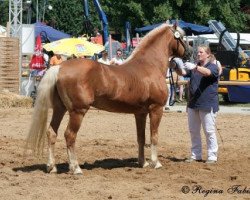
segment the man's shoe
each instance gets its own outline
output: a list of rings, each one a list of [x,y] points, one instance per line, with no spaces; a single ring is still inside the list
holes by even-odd
[[[188,163],[197,162],[202,162],[202,160],[200,159],[196,159],[198,160],[191,158],[187,159],[184,161]]]
[[[209,164],[214,164],[218,162],[215,160],[208,160],[204,163]]]
[[[164,110],[165,111],[169,111],[171,109],[169,107],[165,107]]]

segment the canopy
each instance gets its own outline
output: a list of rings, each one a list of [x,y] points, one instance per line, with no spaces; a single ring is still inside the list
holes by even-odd
[[[213,33],[213,30],[206,26],[199,25],[190,23],[180,20],[179,21],[178,19],[178,24],[184,31],[185,29],[186,35],[192,35],[192,34],[196,35],[205,34],[209,34]],[[144,27],[138,28],[135,29],[135,31],[139,33],[146,32],[150,31],[164,23],[159,23],[157,24],[149,25]],[[177,20],[170,20],[170,23],[173,24],[177,21]]]
[[[42,47],[48,51],[52,51],[56,54],[60,54],[68,56],[72,56],[73,55],[77,57],[86,56],[92,56],[95,54],[97,54],[104,50],[104,46],[102,45],[92,43],[86,40],[88,39],[87,38],[80,38],[67,38],[52,42],[53,43],[47,43]]]
[[[7,31],[6,28],[0,25],[0,38],[2,36],[6,36],[7,35]]]
[[[69,38],[71,37],[70,35],[63,32],[57,30],[40,22],[36,22],[38,23],[35,23],[35,36],[41,35],[42,39],[42,42],[48,42],[46,41],[47,39],[51,42],[65,38]]]

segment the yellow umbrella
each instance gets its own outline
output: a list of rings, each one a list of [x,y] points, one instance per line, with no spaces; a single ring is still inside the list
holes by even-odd
[[[52,51],[55,53],[64,55],[69,56],[73,55],[73,54],[78,57],[85,56],[92,56],[95,54],[99,53],[105,49],[106,48],[102,45],[92,43],[86,40],[88,39],[86,38],[82,37],[84,38],[67,38],[56,41],[43,45],[43,48],[48,51]]]

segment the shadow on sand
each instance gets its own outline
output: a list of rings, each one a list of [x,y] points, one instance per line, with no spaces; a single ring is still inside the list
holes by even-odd
[[[124,168],[126,167],[131,168],[138,168],[139,166],[136,158],[119,159],[113,158],[108,158],[110,159],[97,160],[93,163],[88,163],[86,162],[80,166],[81,169],[90,170],[97,168],[107,169]],[[47,172],[46,169],[46,164],[38,164],[34,165],[26,166],[21,167],[13,168],[13,171],[17,172],[20,171],[28,173],[35,171],[41,171],[45,173]],[[69,164],[67,163],[61,163],[56,165],[57,167],[58,174],[65,173],[69,172]]]

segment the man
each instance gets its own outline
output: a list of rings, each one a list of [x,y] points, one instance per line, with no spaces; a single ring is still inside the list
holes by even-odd
[[[63,60],[60,54],[54,54],[54,55],[50,60],[50,66],[59,65]]]
[[[108,53],[105,49],[103,52],[102,50],[102,56],[99,60],[98,58],[98,62],[108,65],[110,65],[110,61],[108,57]]]
[[[116,56],[117,57],[115,57],[111,60],[110,64],[121,65],[123,62],[124,61],[122,51],[121,49],[117,49]]]

